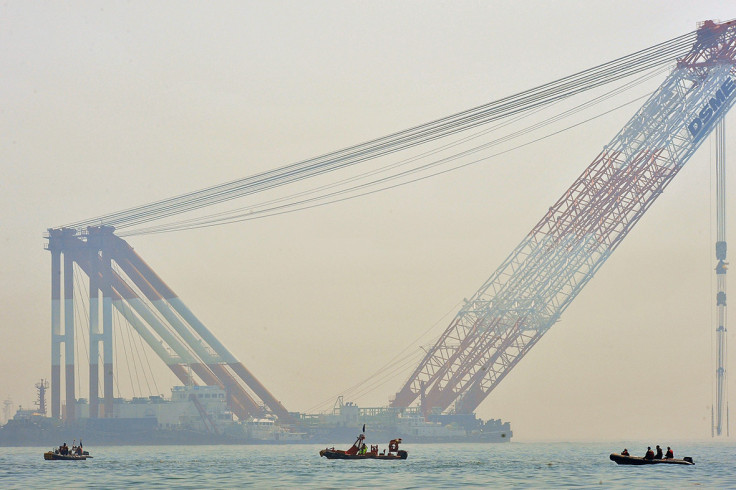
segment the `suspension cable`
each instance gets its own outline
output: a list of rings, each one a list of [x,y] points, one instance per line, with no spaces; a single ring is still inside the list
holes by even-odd
[[[696,34],[692,32],[634,53],[534,88],[458,113],[398,132],[313,158],[237,180],[134,208],[65,225],[71,228],[83,228],[87,226],[102,224],[123,228],[190,211],[315,176],[422,144],[561,100],[597,87],[670,62],[685,54],[691,47]]]
[[[515,132],[477,146],[398,173],[359,184],[330,193],[325,193],[309,199],[296,200],[297,197],[313,194],[397,168],[426,156],[431,156],[441,151],[478,137],[494,129],[488,129],[459,141],[355,176],[309,190],[246,207],[201,217],[120,232],[119,237],[187,230],[234,223],[302,210],[363,196],[404,185],[479,163],[558,134],[581,124],[577,123],[527,143],[516,146],[509,150],[497,153],[421,177],[408,180],[392,185],[388,183],[432,168],[450,164],[460,159],[490,148],[509,142],[615,96],[658,75],[668,68],[664,68],[648,74],[586,102]],[[649,95],[636,98],[584,121],[585,123],[634,103]],[[381,186],[371,191],[363,192],[341,199],[333,199],[339,196],[359,191],[372,186]],[[310,204],[320,201],[325,201],[318,204]],[[287,204],[274,205],[283,202]]]

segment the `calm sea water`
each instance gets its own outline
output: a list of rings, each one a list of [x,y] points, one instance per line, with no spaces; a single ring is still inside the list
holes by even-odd
[[[0,448],[0,488],[117,488],[130,487],[153,488],[304,488],[352,488],[361,487],[414,488],[487,487],[566,488],[680,488],[691,487],[714,488],[736,488],[736,443],[689,443],[672,446],[677,457],[693,456],[696,466],[618,466],[607,458],[610,452],[620,452],[622,444],[524,443],[513,442],[508,444],[486,444],[403,445],[410,455],[406,461],[333,461],[318,457],[318,451],[323,447],[306,445],[274,446],[116,447],[87,447],[95,458],[82,462],[44,461],[42,455],[47,448]],[[648,443],[625,443],[632,453],[642,453]]]

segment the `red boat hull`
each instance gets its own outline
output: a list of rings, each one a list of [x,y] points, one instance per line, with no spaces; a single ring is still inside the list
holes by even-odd
[[[360,454],[347,454],[346,451],[331,449],[324,449],[320,451],[320,456],[330,459],[339,459],[362,460],[367,459],[390,460],[403,460],[407,459],[408,455],[407,451],[400,450],[396,453],[384,454],[376,454],[372,453]]]

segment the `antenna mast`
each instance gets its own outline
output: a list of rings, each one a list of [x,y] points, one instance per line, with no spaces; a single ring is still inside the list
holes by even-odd
[[[47,380],[41,379],[40,382],[35,384],[35,386],[38,392],[38,398],[36,402],[38,409],[35,413],[41,414],[45,416],[47,412],[46,405],[46,392],[49,387],[49,383]]]

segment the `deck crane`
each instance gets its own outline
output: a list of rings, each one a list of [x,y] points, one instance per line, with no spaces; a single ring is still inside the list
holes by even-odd
[[[706,21],[699,25],[695,42],[688,54],[678,60],[676,66],[660,86],[603,150],[553,205],[483,285],[468,299],[392,400],[392,407],[407,407],[421,396],[425,414],[432,410],[453,410],[457,413],[471,413],[553,325],[659,196],[736,101],[736,21],[721,23]]]

